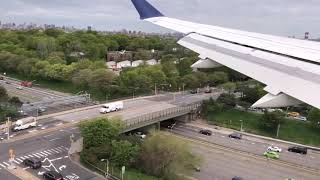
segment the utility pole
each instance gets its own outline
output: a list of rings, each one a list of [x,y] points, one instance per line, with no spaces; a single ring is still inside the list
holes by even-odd
[[[8,141],[10,138],[10,129],[11,125],[10,121],[10,117],[7,117],[7,134],[8,132],[7,137]]]
[[[155,95],[157,95],[157,83],[155,83],[154,90]]]
[[[280,123],[279,123],[277,128],[277,132],[276,136],[278,139],[280,128]]]
[[[243,132],[243,122],[244,121],[240,120],[241,124],[240,127],[240,131]]]

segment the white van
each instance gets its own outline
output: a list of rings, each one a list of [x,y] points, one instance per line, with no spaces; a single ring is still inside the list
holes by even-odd
[[[115,102],[104,104],[100,110],[100,113],[107,113],[120,110],[123,109],[123,103],[122,101],[119,101]]]
[[[12,129],[14,131],[19,131],[30,128],[38,126],[37,125],[36,118],[34,117],[29,117],[21,119],[20,119],[15,122],[15,124]]]

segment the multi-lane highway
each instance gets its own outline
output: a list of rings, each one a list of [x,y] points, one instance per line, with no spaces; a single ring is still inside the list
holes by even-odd
[[[223,179],[230,179],[234,176],[240,176],[246,179],[254,179],[269,180],[269,179],[278,180],[285,179],[290,177],[296,179],[317,180],[320,176],[320,172],[319,168],[320,162],[320,152],[309,150],[307,155],[303,155],[290,152],[287,151],[288,144],[273,142],[271,143],[278,146],[283,149],[279,160],[269,160],[263,157],[262,155],[271,144],[260,139],[254,140],[256,139],[244,136],[242,140],[228,138],[228,134],[219,132],[213,128],[206,127],[214,132],[210,137],[199,133],[200,128],[193,124],[189,125],[183,124],[179,124],[171,131],[174,133],[183,137],[190,138],[193,143],[200,144],[200,146],[194,146],[193,150],[204,157],[205,162],[202,168],[203,172],[195,174],[196,177],[202,180]]]
[[[44,162],[44,166],[40,171],[35,171],[28,169],[22,169],[27,173],[31,173],[36,177],[41,177],[42,172],[49,169],[58,171],[62,173],[66,179],[84,179],[100,178],[94,174],[90,173],[71,162],[67,156],[67,150],[70,145],[70,135],[73,134],[79,135],[79,134],[75,124],[81,121],[98,117],[115,117],[119,116],[124,120],[162,110],[199,101],[204,98],[214,97],[218,97],[218,93],[214,94],[198,94],[194,95],[186,94],[185,95],[179,94],[174,95],[170,94],[133,99],[124,101],[124,110],[107,114],[100,114],[99,111],[100,106],[94,106],[91,108],[86,108],[80,111],[74,110],[63,113],[58,113],[47,118],[38,121],[38,127],[11,134],[11,140],[9,141],[3,140],[1,144],[0,157],[0,179],[4,178],[8,174],[6,170],[8,163],[8,152],[9,148],[13,148],[16,152],[16,156],[15,163],[24,168],[21,164],[21,161],[25,158],[31,157],[40,159]],[[6,178],[7,180],[15,179],[14,177]],[[6,134],[3,134],[2,138],[6,139]]]

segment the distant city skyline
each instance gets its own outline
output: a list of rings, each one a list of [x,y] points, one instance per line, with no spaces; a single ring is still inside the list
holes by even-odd
[[[250,31],[285,36],[294,36],[299,38],[303,37],[305,32],[310,32],[310,38],[320,38],[320,13],[317,8],[320,7],[320,1],[312,0],[305,2],[298,0],[284,0],[280,1],[276,0],[241,0],[227,0],[223,1],[215,0],[190,0],[186,1],[178,0],[174,1],[170,0],[148,0],[153,4],[159,8],[164,14],[168,16],[192,21],[202,23],[227,27]],[[80,28],[87,28],[87,26],[92,26],[93,30],[109,31],[126,29],[147,32],[170,32],[169,30],[161,28],[139,20],[137,13],[129,0],[93,0],[89,1],[83,0],[53,0],[49,1],[37,0],[9,0],[1,3],[0,12],[0,19],[3,23],[10,22],[20,23],[53,24],[60,26],[64,26]]]

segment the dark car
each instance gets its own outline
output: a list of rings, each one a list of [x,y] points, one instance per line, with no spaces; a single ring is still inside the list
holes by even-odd
[[[289,147],[288,150],[289,152],[293,152],[303,154],[307,154],[307,148],[306,147],[292,146],[293,147]]]
[[[61,174],[54,171],[48,171],[43,174],[44,179],[49,180],[63,180],[63,176]]]
[[[195,89],[194,89],[189,92],[192,94],[197,94],[197,90]]]
[[[41,168],[41,161],[33,159],[25,159],[23,162],[24,165],[28,167],[32,167],[30,168],[35,169]]]
[[[198,132],[204,135],[211,136],[212,135],[212,131],[206,129],[202,129]]]
[[[236,176],[231,179],[233,180],[245,180],[241,177]]]
[[[239,133],[233,133],[228,136],[231,138],[238,139],[242,139],[242,135]]]

